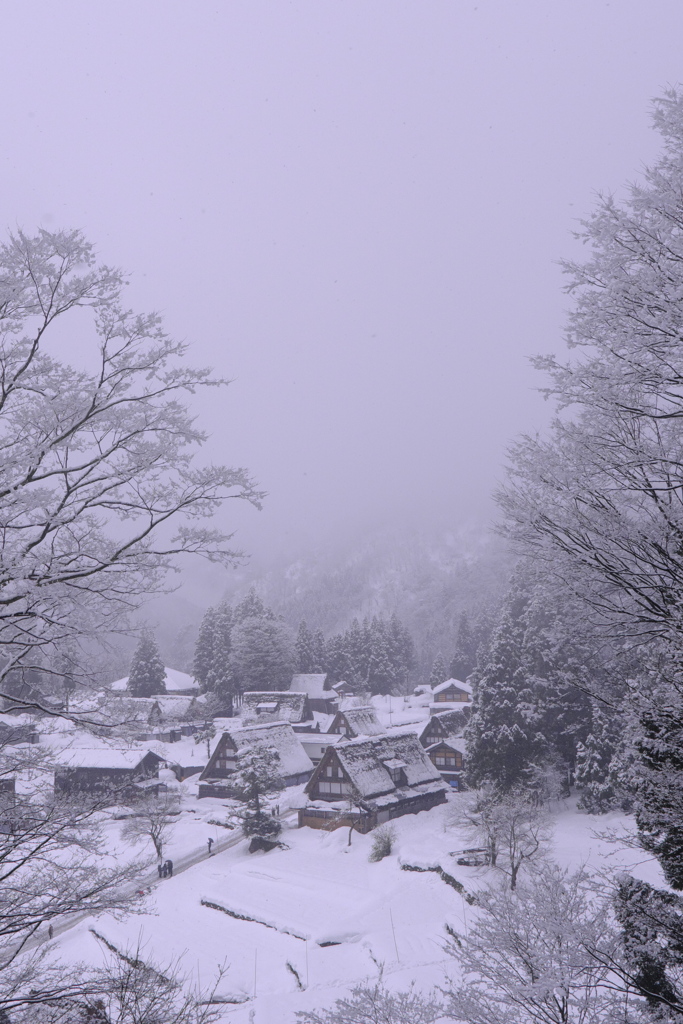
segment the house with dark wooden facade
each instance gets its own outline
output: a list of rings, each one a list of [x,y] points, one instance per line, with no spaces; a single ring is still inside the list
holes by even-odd
[[[305,789],[309,802],[297,812],[299,826],[332,829],[345,825],[364,833],[390,819],[430,808],[445,801],[448,787],[420,744],[416,733],[410,732],[344,741],[326,750]]]
[[[236,796],[230,784],[230,777],[236,769],[239,752],[255,747],[271,748],[277,751],[283,783],[287,787],[301,784],[309,779],[313,770],[313,764],[289,722],[275,722],[231,728],[221,735],[213,752],[200,777],[198,798],[209,797],[230,798]]]
[[[450,710],[431,717],[425,724],[418,736],[430,759],[453,790],[464,790],[463,773],[466,749],[462,734],[469,715],[469,707],[458,710]]]
[[[382,735],[386,731],[379,721],[375,710],[372,705],[358,707],[348,707],[336,713],[327,731],[330,734],[344,735],[346,739],[353,739],[362,736]]]
[[[432,689],[432,701],[430,705],[430,715],[437,714],[449,707],[453,708],[464,703],[469,703],[472,699],[472,687],[467,683],[450,678]]]
[[[309,721],[313,724],[312,713],[307,692],[281,691],[247,691],[242,696],[242,718],[261,721],[282,721],[298,724]]]
[[[311,674],[294,674],[289,692],[305,692],[308,698],[310,710],[328,714],[337,712],[339,706],[337,694],[332,688],[327,673],[315,673]]]
[[[471,707],[466,706],[462,708],[444,711],[430,717],[425,723],[418,735],[423,747],[428,748],[438,741],[452,737],[461,736],[469,719]]]
[[[165,765],[164,759],[152,751],[110,748],[73,748],[58,755],[54,781],[55,793],[72,794],[83,792],[101,796],[112,793],[112,803],[122,798],[128,799],[136,794],[135,783],[158,777],[159,768]]]

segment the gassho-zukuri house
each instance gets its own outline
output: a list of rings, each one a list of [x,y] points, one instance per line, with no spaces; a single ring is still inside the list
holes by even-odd
[[[234,795],[229,778],[237,768],[238,753],[256,746],[273,749],[279,754],[279,767],[283,783],[287,787],[301,784],[309,779],[313,768],[313,763],[303,748],[297,736],[288,722],[275,721],[256,725],[231,728],[222,734],[199,780],[198,798],[213,797],[229,798]]]
[[[327,748],[304,791],[309,798],[308,804],[298,810],[298,827],[306,826],[322,829],[350,826],[363,833],[393,818],[429,809],[446,801],[448,786],[420,743],[415,732],[351,740]]]

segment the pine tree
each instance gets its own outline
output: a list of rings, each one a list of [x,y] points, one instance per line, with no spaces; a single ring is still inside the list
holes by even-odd
[[[195,677],[200,684],[202,692],[214,694],[220,703],[220,712],[229,718],[233,712],[234,688],[231,667],[231,639],[233,619],[232,608],[225,602],[217,607],[209,608],[203,618],[200,628],[195,649],[194,668]]]
[[[209,607],[204,615],[200,626],[195,648],[193,668],[195,678],[200,685],[202,692],[206,690],[210,671],[213,664],[217,613],[215,607]]]
[[[528,771],[533,766],[539,766],[548,756],[548,746],[539,730],[539,714],[529,682],[522,668],[524,629],[523,613],[527,600],[517,595],[510,598],[493,637],[488,662],[475,676],[473,711],[465,733],[468,744],[468,784],[478,788],[487,785],[504,794],[528,781]]]
[[[133,697],[146,697],[166,693],[165,680],[165,668],[160,656],[158,646],[153,632],[146,628],[141,636],[133,656],[128,681],[128,690]]]
[[[683,961],[683,901],[675,894],[655,889],[647,883],[629,876],[621,876],[614,901],[615,914],[622,929],[622,945],[625,964],[618,973],[646,999],[653,1020],[664,1022],[673,1019],[665,1012],[668,1007],[676,1008],[675,1019],[680,1019],[683,992],[679,990],[681,965]]]
[[[477,643],[476,638],[471,628],[467,612],[463,612],[460,617],[455,649],[449,667],[450,678],[466,681],[476,666]]]
[[[368,661],[367,676],[371,694],[387,694],[391,692],[395,681],[395,675],[390,654],[388,630],[385,623],[377,619],[373,619],[370,630],[370,651]]]
[[[409,678],[416,664],[415,648],[413,640],[408,630],[394,613],[389,621],[388,632],[389,654],[394,671],[394,677],[397,687],[404,688],[408,685]]]
[[[236,771],[230,776],[230,784],[239,797],[247,803],[247,811],[241,815],[244,835],[249,838],[259,838],[272,842],[281,831],[281,825],[278,819],[263,812],[260,799],[268,793],[279,792],[283,787],[279,754],[276,749],[259,745],[244,750],[238,755]]]
[[[233,712],[233,699],[235,691],[233,681],[231,661],[233,614],[230,605],[223,603],[216,609],[214,621],[211,664],[206,678],[206,692],[214,694],[220,703],[222,713],[227,717],[231,717]]]
[[[275,616],[271,609],[266,606],[258,595],[254,587],[252,587],[244,599],[236,607],[234,611],[234,622],[238,623],[248,618],[255,618],[274,619]]]
[[[297,672],[302,673],[312,673],[316,671],[316,662],[314,650],[314,639],[313,635],[308,628],[305,620],[302,620],[299,627],[295,643],[295,647],[297,666]]]
[[[618,795],[615,791],[610,771],[611,762],[615,752],[615,742],[614,731],[603,714],[595,707],[591,730],[584,743],[579,743],[577,750],[575,781],[582,793],[578,806],[592,814],[603,813],[618,805]]]
[[[449,678],[448,671],[445,661],[441,652],[439,652],[434,660],[429,680],[429,684],[432,688],[439,685],[444,682]]]
[[[321,673],[325,671],[326,657],[326,642],[322,630],[317,630],[313,635],[312,649],[313,661],[313,667],[312,671],[316,673]]]
[[[640,735],[635,744],[637,756],[636,775],[636,821],[641,845],[658,858],[667,882],[675,889],[683,891],[683,709],[674,705],[669,694],[669,706],[654,706],[641,713],[639,723]]]
[[[238,620],[232,632],[231,672],[236,686],[241,693],[250,690],[283,690],[289,687],[295,666],[294,647],[288,631],[282,623],[270,617],[249,617]]]

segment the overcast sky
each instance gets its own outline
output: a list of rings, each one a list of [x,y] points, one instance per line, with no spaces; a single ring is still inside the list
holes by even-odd
[[[649,126],[649,99],[683,78],[683,3],[679,0],[302,0],[114,0],[105,4],[87,0],[4,0],[2,9],[0,227],[81,227],[106,259],[132,271],[131,303],[163,311],[169,331],[192,342],[194,360],[235,379],[228,392],[201,402],[214,459],[249,466],[270,495],[264,513],[237,516],[242,544],[258,557],[361,525],[487,519],[489,491],[499,478],[505,445],[516,433],[541,427],[548,416],[526,357],[560,347],[565,299],[556,259],[576,252],[570,233],[591,208],[596,190],[616,190],[656,155],[659,145]]]

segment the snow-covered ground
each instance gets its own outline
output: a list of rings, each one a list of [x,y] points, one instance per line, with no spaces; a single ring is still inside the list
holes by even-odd
[[[456,972],[455,962],[442,951],[446,923],[462,932],[475,912],[437,873],[402,870],[402,863],[425,867],[440,865],[471,891],[485,884],[490,870],[459,867],[451,855],[465,844],[448,822],[462,794],[451,794],[447,805],[394,821],[397,838],[393,855],[378,863],[368,862],[373,837],[353,834],[350,847],[346,828],[331,833],[288,827],[282,836],[290,849],[249,856],[244,839],[208,858],[205,845],[209,835],[224,844],[231,834],[208,822],[229,814],[224,801],[215,800],[194,801],[187,790],[185,807],[167,854],[178,863],[192,854],[199,861],[174,877],[155,884],[142,914],[120,918],[108,914],[82,922],[58,936],[59,953],[66,958],[99,962],[104,952],[90,930],[91,926],[120,948],[140,945],[162,963],[183,956],[184,968],[208,986],[219,965],[228,966],[218,993],[226,999],[224,1020],[236,1024],[288,1024],[297,1010],[328,1004],[357,981],[375,977],[380,963],[390,987],[407,987],[413,980],[423,990],[444,982],[444,975]],[[622,849],[598,837],[596,832],[629,824],[627,819],[614,813],[596,818],[576,812],[573,801],[557,809],[553,856],[564,866],[627,867],[647,880],[661,882],[657,866],[636,850]],[[116,823],[111,824],[111,840],[122,856],[130,855],[117,838]],[[280,803],[296,803],[299,794],[293,793]]]

